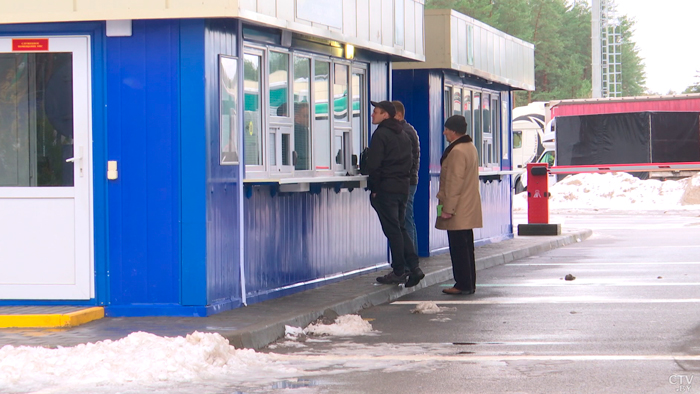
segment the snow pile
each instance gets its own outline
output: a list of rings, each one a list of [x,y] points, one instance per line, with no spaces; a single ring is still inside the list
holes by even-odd
[[[435,302],[428,301],[424,301],[417,304],[415,309],[412,309],[411,312],[415,314],[436,314],[445,312],[450,311],[456,311],[456,308],[439,307]]]
[[[293,375],[299,371],[276,360],[275,355],[262,354],[248,349],[235,349],[220,334],[196,332],[185,337],[166,338],[143,332],[136,332],[118,341],[108,340],[71,347],[52,349],[37,347],[15,347],[8,345],[0,349],[0,392],[5,392],[9,387],[14,389],[38,387],[77,387],[133,384],[199,382],[224,375],[259,375],[261,370],[284,375]]]
[[[646,210],[663,210],[700,209],[700,173],[692,177],[675,181],[641,180],[626,173],[594,173],[569,176],[549,188],[551,195],[549,202],[550,211],[576,209]],[[516,195],[513,201],[513,211],[527,212],[527,192]]]
[[[315,323],[310,325],[304,329],[304,333],[308,335],[315,335],[319,336],[323,335],[336,336],[357,336],[369,334],[374,332],[370,323],[362,319],[362,317],[358,315],[343,315],[337,317],[334,324],[327,325],[320,323]]]

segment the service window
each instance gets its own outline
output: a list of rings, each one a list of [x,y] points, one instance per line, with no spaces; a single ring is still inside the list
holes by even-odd
[[[490,94],[482,93],[481,104],[482,102],[482,147],[481,166],[488,167],[493,160],[493,139],[491,119]]]
[[[365,70],[356,68],[352,72],[352,86],[351,90],[352,98],[352,146],[353,152],[351,158],[351,165],[356,169],[359,163],[359,156],[363,149],[367,144],[368,135],[367,134],[367,86]]]
[[[463,115],[462,106],[462,90],[461,88],[453,87],[453,111],[452,115]]]
[[[351,163],[351,141],[350,137],[352,129],[349,113],[349,82],[350,72],[349,65],[335,63],[333,69],[333,117],[334,145],[333,149],[334,155],[334,169],[337,174],[342,175],[347,173]]]
[[[307,171],[311,170],[310,123],[311,82],[311,58],[300,56],[294,56],[294,81],[293,85],[294,89],[293,95],[294,109],[294,165],[295,171]]]
[[[331,151],[330,127],[331,121],[329,114],[330,92],[330,61],[314,60],[314,97],[313,119],[314,164],[316,171],[327,171],[331,169],[330,151]]]
[[[499,169],[500,169],[501,145],[500,140],[501,132],[500,113],[499,96],[495,94],[491,94],[491,117],[492,131],[493,151],[492,160],[491,164]]]
[[[263,55],[261,51],[257,51],[249,50],[244,56],[244,127],[245,163],[249,171],[264,171],[263,154],[263,135],[261,131],[263,126],[262,95],[262,61]]]
[[[473,131],[472,108],[472,91],[468,89],[463,89],[463,115],[465,118],[467,125],[467,134],[473,137]]]
[[[473,97],[473,119],[474,133],[473,138],[475,146],[477,149],[480,160],[480,162],[483,162],[483,155],[482,142],[483,138],[482,131],[481,96],[481,92],[474,92]]]
[[[269,170],[271,174],[284,173],[289,173],[293,170],[292,141],[293,124],[292,119],[292,111],[289,106],[290,98],[290,54],[278,51],[268,51],[267,97],[268,119],[267,137]]]
[[[509,110],[509,100],[508,102],[509,93],[503,92],[501,95],[501,104],[500,108],[501,118],[501,137],[502,157],[504,160],[508,160],[510,156],[509,137],[510,126],[508,110]]]

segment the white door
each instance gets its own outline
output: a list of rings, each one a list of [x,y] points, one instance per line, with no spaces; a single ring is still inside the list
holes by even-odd
[[[49,300],[84,300],[94,297],[92,238],[91,125],[89,36],[41,38],[29,37],[0,38],[0,300],[18,299]]]

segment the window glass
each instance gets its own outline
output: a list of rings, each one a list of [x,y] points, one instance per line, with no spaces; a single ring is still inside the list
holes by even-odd
[[[500,164],[500,145],[499,141],[500,137],[500,131],[499,100],[497,95],[492,95],[491,115],[492,121],[491,119],[493,138],[493,148],[494,152],[493,156],[494,160],[494,164]]]
[[[0,55],[0,186],[15,187],[74,186],[74,164],[67,160],[74,159],[73,138],[73,70],[71,53],[8,53]]]
[[[342,135],[335,135],[335,147],[336,151],[335,158],[335,162],[338,168],[345,168],[345,150],[344,143]]]
[[[521,148],[522,146],[522,132],[520,131],[514,131],[513,134],[513,148],[516,149]]]
[[[315,168],[318,170],[331,170],[330,152],[331,148],[330,129],[329,106],[330,90],[329,86],[330,63],[325,61],[317,61],[314,62],[314,93],[315,97],[314,104],[314,121],[313,125],[314,141],[314,148]]]
[[[310,140],[309,136],[310,116],[310,109],[309,105],[310,99],[310,74],[311,60],[307,58],[295,56],[294,59],[294,149],[296,156],[295,170],[310,170]]]
[[[482,143],[483,138],[482,133],[481,110],[481,92],[474,92],[473,99],[473,117],[474,133],[473,137],[476,148],[477,148],[480,161],[483,160]]]
[[[244,120],[245,165],[262,165],[262,143],[261,126],[262,122],[261,99],[261,56],[250,54],[244,54],[244,105],[245,107]]]
[[[277,164],[276,147],[277,149],[276,138],[277,134],[275,133],[269,133],[269,137],[267,143],[269,148],[268,153],[268,161],[271,166],[276,166]]]
[[[508,121],[509,103],[507,93],[502,93],[500,110],[501,116],[502,156],[504,160],[508,160],[510,155],[509,156],[510,149],[508,145],[509,144],[508,135],[511,128]]]
[[[352,78],[352,107],[353,151],[359,164],[359,155],[362,150],[363,137],[366,135],[365,123],[363,119],[364,108],[365,86],[365,75],[361,74],[353,73]]]
[[[451,115],[462,115],[462,89],[457,88],[453,88],[453,114]]]
[[[221,164],[239,164],[238,137],[238,115],[237,117],[238,90],[237,59],[232,58],[222,57],[220,60],[220,158]]]
[[[273,116],[288,117],[289,113],[287,101],[288,97],[289,55],[284,53],[269,51],[269,98],[270,114]]]
[[[488,134],[492,133],[491,115],[490,106],[490,96],[487,94],[483,94],[482,99],[482,103],[483,129],[483,133]]]
[[[466,120],[467,126],[467,134],[473,136],[472,122],[472,104],[471,91],[467,89],[464,89],[463,96],[463,114]]]
[[[451,96],[451,89],[450,87],[446,87],[444,93],[444,118],[445,120],[451,116],[451,110],[452,108],[450,104],[452,100]]]
[[[291,161],[290,157],[289,152],[291,152],[290,145],[290,141],[291,137],[290,134],[284,133],[280,135],[282,140],[281,142],[282,148],[282,163],[280,163],[284,166],[288,166],[292,164]]]
[[[348,65],[336,64],[334,66],[333,100],[334,118],[336,121],[345,122],[349,122],[348,105]]]

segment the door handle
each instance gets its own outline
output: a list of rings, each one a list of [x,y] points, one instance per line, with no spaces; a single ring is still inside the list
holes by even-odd
[[[69,163],[73,163],[77,160],[78,164],[78,168],[79,176],[82,177],[84,176],[83,171],[83,147],[79,145],[78,150],[78,155],[71,158],[66,159],[65,162]]]

